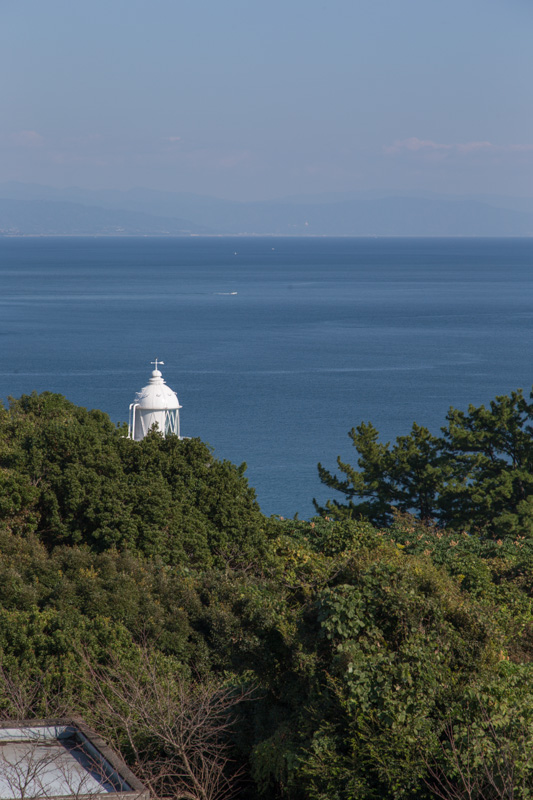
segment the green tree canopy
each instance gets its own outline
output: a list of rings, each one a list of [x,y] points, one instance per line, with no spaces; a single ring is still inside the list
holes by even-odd
[[[337,458],[338,468],[347,476],[343,479],[332,474],[319,463],[318,468],[321,481],[330,487],[342,492],[348,500],[347,504],[329,500],[324,509],[315,504],[318,511],[326,515],[330,514],[336,518],[351,517],[365,517],[377,524],[387,524],[392,520],[391,511],[392,505],[403,511],[415,511],[421,519],[432,519],[437,512],[439,493],[443,490],[449,471],[448,459],[443,457],[441,439],[432,436],[428,430],[415,423],[410,435],[399,437],[391,448],[390,443],[382,444],[379,440],[379,431],[370,423],[362,423],[348,433],[359,455],[358,470]]]
[[[521,389],[508,395],[495,398],[488,407],[470,405],[467,412],[451,408],[439,437],[415,423],[410,434],[398,437],[394,444],[380,442],[378,430],[370,423],[362,423],[350,431],[349,435],[358,454],[357,468],[337,458],[341,477],[318,465],[319,477],[324,484],[344,494],[346,502],[330,499],[323,508],[314,502],[320,514],[339,519],[345,517],[364,517],[378,524],[391,524],[393,508],[414,513],[422,520],[434,520],[442,525],[475,531],[484,530],[495,538],[519,535],[533,536],[533,404],[527,401]]]
[[[519,394],[496,400],[490,408],[451,413],[440,438],[417,425],[392,445],[381,445],[376,429],[364,424],[353,433],[364,465],[343,474],[348,503],[308,522],[262,517],[240,468],[216,460],[205,444],[152,434],[134,443],[101,412],[76,408],[58,395],[45,394],[21,398],[0,411],[0,718],[83,714],[142,774],[182,775],[186,757],[178,748],[161,744],[170,724],[174,745],[202,711],[208,737],[215,730],[215,759],[242,800],[431,800],[444,785],[450,798],[531,798],[533,639],[533,540],[524,529],[521,504],[528,495],[530,408]],[[446,513],[468,523],[472,511],[472,532],[490,512],[498,525],[489,538],[445,527]],[[484,489],[499,488],[485,505]],[[364,514],[381,524],[349,518]],[[512,523],[498,539],[508,512]],[[194,739],[193,755],[205,754]],[[205,776],[201,758],[195,777]]]
[[[236,467],[229,462],[216,460],[208,447],[198,439],[180,440],[174,436],[164,437],[154,431],[139,443],[128,439],[124,428],[115,426],[105,413],[77,407],[61,396],[46,392],[12,400],[9,408],[0,410],[0,520],[12,531],[35,533],[47,547],[63,544],[83,544],[100,553],[110,548],[127,549],[161,559],[166,563],[211,563],[231,557],[249,558],[263,547],[262,517],[253,492],[244,476],[246,464]]]

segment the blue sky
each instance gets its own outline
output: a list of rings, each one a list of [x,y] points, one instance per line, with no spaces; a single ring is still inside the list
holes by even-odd
[[[214,195],[234,199],[262,199],[345,191],[415,192],[532,196],[533,162],[533,5],[527,0],[271,0],[267,3],[254,0],[90,0],[0,0],[0,181],[13,180],[54,185],[125,189],[137,186]]]

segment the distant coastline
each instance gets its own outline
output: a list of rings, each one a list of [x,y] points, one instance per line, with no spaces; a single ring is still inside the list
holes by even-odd
[[[247,239],[259,239],[263,238],[276,239],[329,239],[333,240],[338,239],[356,240],[363,239],[385,239],[392,240],[396,239],[409,240],[425,239],[430,240],[446,239],[499,240],[516,240],[533,238],[533,233],[516,235],[510,234],[481,235],[473,234],[449,234],[445,235],[423,234],[414,235],[408,234],[300,234],[254,233],[181,234],[143,233],[110,234],[106,233],[5,233],[0,230],[0,238],[7,239],[82,239],[86,238],[95,239],[126,239],[130,238],[145,239],[189,239],[193,238],[216,239],[230,239],[234,238]]]
[[[533,237],[533,198],[480,197],[437,195],[378,195],[374,193],[348,193],[331,197],[287,198],[274,201],[232,201],[177,192],[158,192],[142,189],[127,191],[64,189],[20,183],[0,183],[0,236],[94,236],[117,237],[131,236],[150,237],[230,236],[247,237],[391,237],[507,237]]]

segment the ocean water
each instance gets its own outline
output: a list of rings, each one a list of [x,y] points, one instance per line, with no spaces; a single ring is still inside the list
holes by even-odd
[[[308,517],[313,513],[312,497],[322,501],[331,494],[317,479],[316,462],[334,469],[337,454],[350,461],[355,455],[346,432],[362,420],[372,420],[386,441],[408,432],[414,420],[438,432],[449,407],[485,403],[520,386],[529,390],[533,381],[531,346],[533,330],[533,239],[127,238],[1,238],[0,243],[0,397],[45,390],[62,393],[77,404],[106,411],[114,421],[125,421],[134,393],[147,383],[155,356],[165,361],[162,374],[181,400],[182,433],[209,441],[218,457],[249,464],[247,473],[264,513]]]

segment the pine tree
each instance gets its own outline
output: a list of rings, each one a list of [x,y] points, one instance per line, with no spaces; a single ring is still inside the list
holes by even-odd
[[[521,389],[509,395],[496,397],[488,407],[470,405],[467,413],[450,407],[441,437],[433,436],[427,429],[414,423],[410,434],[398,437],[394,445],[380,443],[378,430],[370,423],[362,423],[348,433],[359,455],[356,468],[338,458],[337,463],[344,479],[318,464],[319,477],[325,485],[344,494],[346,501],[330,500],[322,508],[314,501],[319,514],[336,518],[367,518],[376,524],[385,525],[391,522],[392,508],[413,513],[422,520],[433,520],[442,525],[475,531],[481,530],[495,538],[521,535],[533,538],[533,405],[526,400]]]
[[[434,436],[425,428],[414,423],[410,435],[398,437],[394,445],[380,443],[378,430],[370,423],[362,423],[348,433],[359,455],[358,464],[360,471],[338,458],[337,463],[340,470],[346,475],[346,479],[341,479],[319,464],[318,468],[321,481],[330,487],[345,494],[349,503],[345,504],[329,500],[323,509],[314,501],[319,513],[337,518],[352,517],[365,517],[377,524],[388,524],[392,518],[392,506],[404,511],[415,511],[422,520],[433,519],[438,513],[438,498],[449,472],[449,462],[442,454],[442,440]],[[360,498],[361,502],[355,502],[354,498]]]

